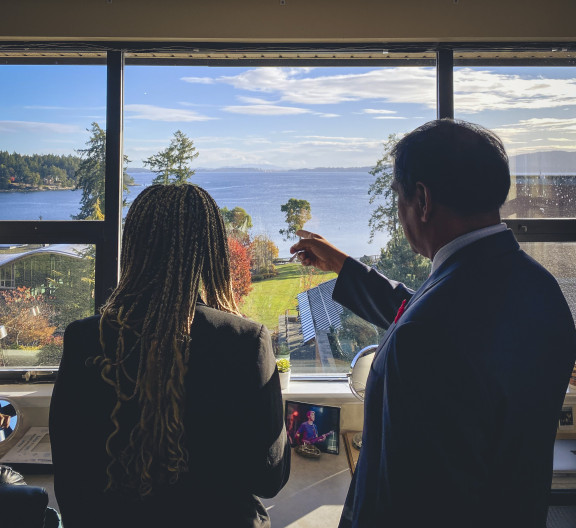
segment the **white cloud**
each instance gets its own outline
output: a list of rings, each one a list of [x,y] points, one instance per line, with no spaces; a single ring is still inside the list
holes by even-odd
[[[291,68],[261,68],[248,70],[234,76],[223,76],[216,78],[215,82],[228,84],[239,90],[273,95],[278,102],[313,105],[330,104],[366,100],[376,100],[385,104],[420,103],[429,108],[436,108],[436,81],[434,68],[415,67],[411,68],[382,68],[360,73],[345,73],[337,75],[311,76],[310,70]],[[471,114],[486,110],[503,110],[515,108],[534,109],[576,105],[576,79],[535,78],[485,69],[462,68],[454,71],[456,113]],[[386,109],[367,108],[361,113],[383,115],[394,112]],[[261,104],[266,102],[262,99],[240,96],[244,102]]]
[[[366,138],[360,137],[338,136],[334,136],[312,135],[307,135],[303,136],[297,136],[298,138],[305,139],[322,139],[342,141],[373,141]]]
[[[196,103],[180,101],[178,104],[185,107],[212,107],[216,105],[211,105],[200,103]]]
[[[202,115],[191,110],[172,108],[168,108],[150,105],[134,104],[129,104],[124,107],[127,114],[126,119],[139,119],[155,121],[172,122],[183,122],[206,121],[215,119],[217,118]]]
[[[330,118],[341,117],[341,115],[340,114],[328,113],[316,113],[314,114],[321,118]]]
[[[215,136],[203,136],[195,139],[195,144],[201,153],[201,166],[210,167],[220,167],[224,165],[272,165],[287,168],[294,168],[328,166],[372,166],[381,155],[382,147],[382,140],[363,137],[330,136],[318,135],[301,135],[272,140],[258,136],[219,137]]]
[[[571,134],[576,133],[576,118],[569,119],[549,118],[532,118],[518,121],[517,123],[504,125],[493,130],[498,134],[527,134],[536,132],[540,135],[546,135],[552,132],[557,134],[559,132],[567,133]]]
[[[500,136],[511,155],[526,152],[558,149],[563,150],[576,150],[576,119],[540,118],[531,118],[493,128],[494,132]]]
[[[302,146],[327,147],[336,150],[349,150],[358,151],[364,149],[373,149],[382,145],[382,141],[366,138],[356,137],[328,136],[311,135],[307,136],[297,136],[297,145]]]
[[[208,77],[182,77],[181,80],[188,83],[197,84],[212,84],[216,81],[212,78]]]
[[[300,142],[300,145],[304,146],[327,147],[340,149],[360,150],[368,148],[373,148],[382,144],[378,141],[368,142],[362,142],[358,143],[352,142],[346,142],[323,140],[312,140]]]
[[[68,111],[74,111],[81,110],[83,111],[90,110],[94,111],[99,110],[106,110],[106,106],[98,106],[80,107],[58,106],[33,105],[32,105],[22,107],[28,110],[30,109],[35,110],[45,110]]]
[[[576,105],[576,78],[568,79],[541,78],[535,79],[513,74],[499,73],[487,70],[476,70],[465,68],[454,72],[454,83],[455,91],[454,100],[456,113],[463,113],[472,114],[487,110],[529,109],[529,110],[560,107],[570,105]]]
[[[260,68],[246,71],[236,76],[222,76],[216,81],[232,85],[234,88],[250,91],[277,94],[282,101],[301,104],[334,104],[350,101],[357,101],[365,99],[378,99],[396,103],[401,102],[411,103],[417,101],[432,107],[436,103],[436,82],[434,68],[383,68],[367,72],[313,77],[307,75],[311,70],[279,68]]]
[[[265,146],[261,149],[255,148],[250,150],[242,148],[243,144],[239,143],[234,146],[223,146],[212,148],[200,147],[202,159],[202,166],[211,167],[242,165],[270,165],[282,167],[288,169],[295,168],[329,166],[360,166],[373,165],[375,160],[381,155],[381,143],[377,142],[373,148],[362,147],[353,145],[347,146],[337,143],[337,149],[328,143],[314,142],[288,142],[286,143],[275,143],[271,146]]]
[[[373,115],[373,119],[381,120],[385,119],[394,120],[401,120],[408,119],[405,117],[392,115],[397,113],[397,111],[390,110],[384,109],[365,109],[358,113],[363,114]]]
[[[264,105],[275,104],[275,102],[260,98],[244,96],[236,96],[237,100],[243,103],[255,105],[262,104]]]
[[[70,125],[58,123],[24,121],[0,121],[0,132],[4,132],[13,133],[21,131],[35,133],[48,133],[46,132],[62,134],[77,133],[83,132],[83,129],[75,125]]]
[[[311,113],[311,111],[303,108],[272,105],[257,104],[259,105],[231,106],[223,107],[222,110],[230,113],[252,115],[293,115]]]
[[[382,109],[363,109],[361,113],[366,114],[395,114],[398,112],[397,111]]]

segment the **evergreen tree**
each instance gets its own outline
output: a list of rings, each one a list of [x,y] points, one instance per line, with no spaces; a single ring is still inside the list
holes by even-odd
[[[376,232],[381,231],[385,231],[391,236],[395,234],[401,228],[398,217],[397,195],[391,188],[393,181],[393,161],[390,154],[392,149],[400,138],[397,134],[390,134],[384,144],[384,150],[382,158],[378,160],[376,166],[368,173],[375,177],[374,181],[369,187],[368,194],[370,195],[369,202],[372,205],[376,200],[381,198],[373,211],[369,220],[370,237],[371,242]]]
[[[381,255],[375,267],[386,276],[396,280],[402,281],[408,287],[414,289],[418,289],[423,282],[427,279],[430,271],[430,261],[426,258],[414,252],[400,227],[387,243],[386,247],[381,249]]]
[[[145,160],[144,165],[148,166],[157,175],[153,181],[154,184],[175,184],[180,185],[188,182],[195,172],[189,165],[199,154],[194,146],[193,141],[185,134],[178,129],[174,134],[169,146],[165,150],[161,151]]]
[[[426,280],[430,267],[428,259],[415,253],[411,248],[405,236],[398,218],[398,212],[397,195],[391,188],[394,176],[393,171],[393,163],[390,152],[400,138],[397,134],[391,134],[384,144],[384,154],[370,173],[376,178],[369,188],[370,204],[374,203],[378,197],[383,199],[372,213],[369,222],[371,241],[377,231],[384,231],[391,237],[386,246],[381,251],[381,255],[376,268],[390,278],[404,282],[407,286],[416,289]]]
[[[81,161],[77,156],[59,156],[51,154],[44,154],[23,155],[16,153],[11,154],[6,151],[0,151],[0,189],[15,188],[41,187],[45,185],[52,187],[66,187],[74,184],[74,174]]]
[[[86,144],[86,148],[77,150],[82,160],[75,174],[76,182],[76,189],[82,189],[81,206],[79,214],[72,217],[75,219],[102,220],[104,216],[105,204],[105,171],[106,149],[106,132],[94,121],[88,131],[92,133]],[[131,181],[126,172],[126,166],[129,162],[128,158],[124,155],[123,186],[124,191],[128,191],[127,184]]]
[[[284,240],[295,239],[297,238],[296,231],[302,229],[305,223],[311,219],[311,207],[308,201],[301,199],[290,198],[287,203],[281,206],[281,211],[285,213],[285,220],[288,228],[279,230],[279,233],[285,237]]]

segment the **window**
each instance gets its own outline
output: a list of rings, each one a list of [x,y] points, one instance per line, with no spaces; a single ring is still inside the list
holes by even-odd
[[[562,290],[574,317],[576,320],[576,242],[525,242],[521,244],[522,249],[541,264],[554,275]]]
[[[502,209],[502,216],[522,244],[522,248],[551,271],[560,283],[574,316],[576,316],[573,287],[574,270],[572,265],[576,227],[573,220],[576,216],[576,151],[574,147],[576,136],[576,98],[574,91],[576,72],[572,61],[553,57],[556,52],[535,58],[533,52],[510,54],[483,53],[483,59],[475,63],[465,59],[458,61],[454,73],[454,95],[455,117],[481,123],[500,135],[509,154],[512,177],[510,194]]]
[[[0,153],[0,198],[0,220],[45,220],[100,219],[104,208],[104,177],[106,112],[106,68],[101,65],[3,65],[0,89],[0,135],[2,139]],[[81,165],[88,158],[94,159],[97,163]]]
[[[127,171],[137,185],[130,187],[129,202],[157,175],[147,171],[149,158],[168,147],[178,130],[192,140],[198,156],[190,165],[197,171],[189,180],[208,190],[224,212],[229,230],[233,269],[247,265],[241,254],[249,254],[251,284],[241,283],[236,289],[243,314],[266,325],[272,333],[276,355],[290,357],[294,375],[321,375],[347,372],[357,350],[379,340],[379,330],[367,325],[332,301],[331,295],[336,275],[317,272],[290,261],[289,247],[297,240],[287,220],[287,208],[307,221],[303,228],[321,234],[353,256],[378,263],[381,251],[386,245],[390,234],[378,230],[370,244],[369,219],[376,204],[370,205],[368,191],[375,177],[369,173],[383,154],[383,144],[391,134],[401,135],[436,116],[436,72],[433,66],[338,66],[306,67],[256,66],[234,67],[128,65],[125,70],[124,151],[131,161]],[[240,269],[233,270],[233,277],[240,277]]]
[[[125,53],[118,51],[65,52],[34,62],[15,53],[2,67],[0,187],[17,192],[0,192],[0,293],[27,288],[30,295],[52,296],[74,291],[82,309],[69,315],[69,321],[100,306],[117,279],[120,229],[123,209],[154,177],[145,161],[167,147],[178,130],[191,139],[199,156],[193,161],[194,181],[208,190],[222,207],[238,252],[251,252],[251,288],[240,305],[245,314],[264,323],[273,331],[276,354],[291,357],[295,375],[343,374],[356,350],[381,336],[382,329],[364,325],[330,301],[333,276],[313,273],[289,261],[286,210],[291,203],[310,216],[304,228],[321,233],[350,254],[372,265],[381,265],[381,249],[388,251],[389,233],[377,232],[369,245],[371,207],[367,190],[374,177],[368,173],[382,156],[388,134],[402,134],[439,115],[451,116],[452,94],[456,117],[482,123],[502,135],[511,157],[514,180],[503,214],[519,239],[540,254],[576,241],[573,170],[575,105],[573,95],[574,76],[568,53],[532,52],[499,53],[483,50],[440,50],[437,55],[431,51],[375,53],[370,50],[278,52],[271,49],[245,53],[241,50],[141,52],[135,48]],[[88,170],[80,183],[76,171],[101,131],[106,133],[105,151],[98,150],[98,171]],[[417,287],[424,265],[405,270],[393,259],[394,268],[382,270]],[[56,252],[58,245],[88,248],[81,258]],[[83,188],[97,183],[101,191],[83,196]],[[130,162],[122,184],[123,153]],[[566,252],[559,252],[559,262],[565,261]]]
[[[115,202],[113,176],[104,176],[114,169],[114,154],[106,150],[106,135],[117,137],[119,116],[111,122],[107,117],[107,107],[119,91],[112,83],[116,76],[109,71],[118,61],[106,64],[106,54],[84,60],[60,52],[52,65],[33,64],[29,61],[9,60],[2,66],[0,135],[3,149],[0,153],[0,325],[4,326],[7,334],[0,342],[0,375],[10,377],[13,369],[32,368],[56,369],[60,361],[64,328],[73,320],[91,315],[104,299],[106,290],[116,281],[117,244],[120,198]]]
[[[504,218],[570,218],[576,216],[576,149],[576,95],[574,91],[576,80],[576,69],[572,67],[546,66],[545,61],[535,66],[493,66],[459,67],[454,71],[455,116],[469,121],[478,122],[495,131],[502,139],[509,155],[512,175],[511,191],[502,212]]]
[[[0,270],[0,289],[12,289],[15,287],[14,274],[14,268],[13,264],[9,264],[1,267]]]
[[[11,271],[11,288],[5,288],[0,282],[0,322],[8,334],[0,341],[2,367],[57,367],[61,359],[63,333],[67,325],[74,320],[90,316],[94,313],[94,246],[86,244],[19,244],[17,248],[0,250],[0,277],[6,269]]]

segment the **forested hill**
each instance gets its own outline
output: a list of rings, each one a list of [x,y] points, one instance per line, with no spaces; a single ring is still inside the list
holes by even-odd
[[[75,173],[81,161],[78,156],[68,155],[60,156],[51,154],[43,155],[36,154],[32,155],[23,155],[16,153],[10,153],[6,151],[0,151],[0,189],[4,190],[12,188],[39,188],[43,187],[54,188],[63,188],[76,186]]]

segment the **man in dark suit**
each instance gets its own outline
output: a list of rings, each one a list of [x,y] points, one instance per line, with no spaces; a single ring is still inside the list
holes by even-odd
[[[555,278],[521,250],[512,233],[500,220],[499,210],[510,187],[509,161],[500,140],[487,129],[468,123],[441,119],[426,124],[404,137],[394,149],[394,188],[397,194],[399,220],[414,251],[432,260],[432,273],[416,293],[347,256],[320,236],[303,231],[298,234],[304,238],[292,247],[304,264],[339,273],[333,298],[373,324],[390,326],[373,360],[366,390],[363,446],[339,527],[413,528],[426,526],[448,528],[545,527],[552,472],[553,448],[559,415],[571,371],[576,359],[576,339],[573,318]]]

